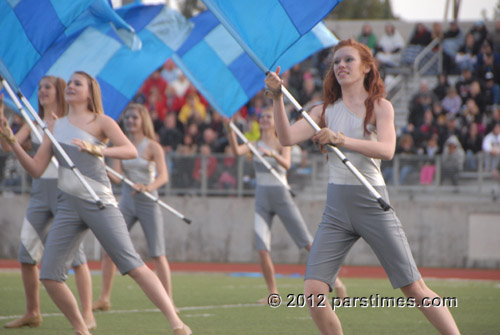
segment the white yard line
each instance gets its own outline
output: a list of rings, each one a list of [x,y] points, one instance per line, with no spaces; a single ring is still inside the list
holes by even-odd
[[[179,309],[181,312],[186,311],[199,311],[203,310],[226,309],[239,308],[258,307],[267,306],[263,304],[226,304],[224,305],[195,306],[187,307],[180,307]],[[154,313],[161,311],[158,309],[132,309],[130,310],[114,310],[98,313],[113,314],[121,314],[144,313]],[[61,313],[42,313],[42,317],[60,317],[64,315]],[[0,316],[0,320],[4,320],[20,318],[24,315],[12,315],[10,316]],[[185,317],[196,316],[200,315],[191,315],[183,314],[180,316],[187,316]],[[211,316],[208,314],[204,314],[201,316]]]

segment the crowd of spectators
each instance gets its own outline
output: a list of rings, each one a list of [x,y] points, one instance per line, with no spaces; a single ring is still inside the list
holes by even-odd
[[[408,155],[442,155],[442,180],[449,179],[455,186],[458,182],[458,173],[463,170],[477,171],[481,162],[486,172],[497,170],[500,160],[500,22],[496,22],[493,29],[489,32],[483,21],[476,21],[468,31],[462,31],[457,22],[451,22],[447,30],[443,30],[441,23],[434,23],[431,29],[422,23],[417,23],[406,43],[392,23],[386,23],[384,34],[379,38],[373,33],[369,24],[364,24],[357,39],[364,43],[374,51],[381,73],[390,68],[398,69],[413,65],[416,55],[433,41],[435,45],[430,52],[440,52],[441,46],[443,54],[442,72],[437,74],[436,84],[431,87],[426,79],[422,79],[418,90],[409,101],[407,122],[400,132],[396,152]],[[427,178],[421,174],[429,171],[429,164],[418,165],[409,163],[400,165],[399,176],[399,183],[405,183],[407,176],[412,172],[420,172],[420,180]],[[390,165],[384,173],[388,182],[392,181],[393,171]],[[485,161],[478,161],[479,153],[483,155]]]
[[[477,153],[484,152],[485,156],[484,167],[486,171],[493,171],[499,163],[500,146],[500,20],[490,33],[482,22],[477,22],[468,32],[464,33],[456,22],[451,22],[447,30],[443,30],[440,23],[434,23],[431,29],[421,23],[416,24],[413,32],[406,41],[391,22],[386,23],[382,36],[376,36],[368,23],[362,25],[357,39],[368,46],[374,54],[382,74],[389,68],[400,68],[409,65],[416,53],[437,38],[443,51],[443,73],[438,74],[437,84],[431,88],[425,79],[421,81],[419,89],[409,101],[407,123],[399,133],[396,153],[410,155],[426,155],[431,158],[440,155],[450,161],[443,161],[443,169],[459,172],[464,169],[474,171],[478,168]],[[182,73],[172,60],[168,61],[145,81],[133,100],[146,106],[152,117],[157,138],[165,151],[170,169],[183,172],[175,179],[181,184],[199,186],[201,161],[181,158],[196,154],[209,157],[213,154],[227,154],[224,160],[208,159],[207,176],[212,179],[211,184],[221,188],[234,187],[235,160],[230,155],[223,119]],[[324,50],[282,73],[284,84],[301,105],[307,110],[322,100],[322,80],[331,63],[330,50]],[[243,131],[249,140],[256,140],[259,136],[258,118],[260,113],[271,102],[261,91],[232,117],[233,122]],[[293,148],[293,166],[298,169],[306,168],[308,154],[320,150],[310,141]],[[421,183],[427,183],[436,167],[425,160],[424,166],[419,166]],[[399,172],[399,183],[405,183],[406,176],[412,172],[411,167],[402,166]],[[300,116],[290,104],[288,110],[292,122]],[[390,167],[384,173],[388,184],[392,181],[392,171]],[[457,180],[457,172],[451,172],[450,180],[455,184]]]

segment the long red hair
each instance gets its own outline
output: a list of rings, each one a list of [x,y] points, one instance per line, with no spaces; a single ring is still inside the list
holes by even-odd
[[[361,62],[370,69],[368,73],[366,73],[363,84],[364,87],[368,93],[368,96],[365,101],[366,114],[363,123],[365,135],[366,134],[370,133],[367,128],[368,123],[373,116],[375,102],[386,96],[385,87],[375,63],[375,60],[369,48],[363,44],[351,39],[347,39],[345,40],[341,40],[333,49],[333,56],[340,49],[344,47],[352,47],[358,51],[361,59]],[[323,86],[324,96],[323,110],[321,117],[322,126],[326,126],[325,117],[325,113],[327,106],[332,104],[342,97],[342,90],[335,76],[333,62],[325,77]]]

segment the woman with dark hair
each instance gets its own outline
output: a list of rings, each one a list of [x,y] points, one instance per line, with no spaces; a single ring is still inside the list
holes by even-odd
[[[448,307],[423,308],[421,303],[426,299],[439,297],[425,285],[417,268],[400,222],[393,210],[383,211],[376,200],[371,196],[342,162],[333,154],[329,153],[328,162],[330,173],[326,203],[322,221],[319,226],[308,259],[305,278],[305,295],[316,299],[309,304],[311,316],[322,334],[343,334],[339,319],[327,301],[324,308],[315,305],[319,297],[326,297],[350,248],[361,237],[371,246],[382,264],[394,288],[400,288],[406,297],[414,299],[420,309],[436,329],[442,334],[460,334]],[[324,80],[324,103],[310,110],[310,117],[323,128],[318,133],[303,119],[291,125],[288,121],[281,92],[281,81],[278,70],[267,75],[266,84],[273,98],[274,111],[277,134],[282,145],[293,145],[315,136],[321,145],[336,145],[384,198],[388,200],[388,194],[380,168],[380,159],[391,160],[394,154],[396,139],[393,108],[390,102],[384,98],[385,89],[369,48],[351,39],[341,41],[333,48],[333,64]]]
[[[21,272],[26,298],[26,312],[22,317],[4,325],[5,328],[36,327],[41,326],[42,318],[40,311],[39,288],[39,273],[37,265],[40,261],[51,223],[51,219],[55,216],[57,204],[57,167],[53,164],[49,164],[41,176],[33,180],[29,202],[21,231],[21,239],[18,254],[18,259],[21,264]],[[45,76],[39,81],[38,92],[38,109],[40,118],[47,124],[52,125],[56,119],[65,116],[67,107],[64,97],[66,85],[63,79],[52,76]],[[92,293],[91,278],[83,248],[81,244],[71,264],[74,270],[77,287],[82,307],[82,314],[88,329],[95,329],[96,323],[92,311]],[[17,142],[24,147],[26,143],[31,143],[31,147],[36,151],[41,143],[28,124],[24,123],[15,136]],[[11,147],[1,140],[3,149],[10,151]],[[38,133],[42,135],[44,130],[38,126]]]
[[[165,249],[164,223],[160,206],[139,192],[148,192],[158,197],[157,189],[165,184],[168,180],[168,176],[164,152],[160,144],[156,142],[152,120],[146,107],[139,104],[131,104],[124,110],[124,122],[125,132],[128,138],[136,147],[138,154],[138,158],[127,160],[115,160],[113,166],[116,171],[135,183],[133,187],[123,182],[119,207],[125,219],[129,232],[138,220],[139,221],[146,237],[150,255],[155,265],[157,275],[170,298],[172,298],[171,272],[167,259]],[[116,268],[109,255],[105,253],[102,264],[102,285],[100,297],[93,305],[93,310],[109,310],[111,306],[111,297],[112,283]],[[111,174],[107,174],[113,182],[119,184],[122,180]]]
[[[71,290],[64,282],[67,277],[67,263],[78,247],[88,229],[92,231],[118,268],[122,274],[129,274],[138,284],[148,297],[162,312],[167,318],[176,335],[191,334],[190,330],[179,318],[170,299],[157,276],[146,266],[134,248],[129,235],[126,224],[113,195],[109,179],[106,174],[103,157],[122,159],[132,159],[137,157],[137,151],[113,119],[104,115],[99,84],[93,77],[84,72],[79,71],[72,74],[65,91],[66,101],[69,107],[67,116],[57,120],[53,129],[54,136],[96,193],[105,207],[100,210],[75,176],[72,169],[57,151],[55,153],[47,136],[33,158],[27,154],[13,136],[4,118],[0,119],[0,135],[7,140],[23,167],[35,178],[40,177],[48,165],[53,153],[59,161],[58,182],[59,193],[56,214],[48,236],[42,260],[40,278],[49,295],[72,325],[76,335],[89,335],[88,330]],[[109,141],[113,143],[111,147],[104,146]]]

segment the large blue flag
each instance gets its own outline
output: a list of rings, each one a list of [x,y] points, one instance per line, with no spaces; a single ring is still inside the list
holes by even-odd
[[[206,11],[191,19],[195,27],[186,41],[172,57],[174,61],[201,93],[218,112],[229,117],[245,104],[260,90],[264,87],[264,73],[210,11]],[[323,23],[319,23],[313,29],[287,48],[283,54],[275,54],[267,60],[268,66],[275,63],[285,70],[316,52],[336,44],[337,40]]]
[[[49,47],[45,51],[19,84],[20,89],[27,98],[36,106],[37,96],[37,85],[42,76],[47,75],[58,76],[66,80],[75,70],[82,70],[92,75],[98,80],[101,87],[105,113],[116,119],[133,97],[146,78],[169,58],[173,51],[181,45],[189,34],[192,24],[179,13],[162,5],[152,6],[133,4],[121,8],[116,11],[122,21],[133,28],[143,47],[139,50],[133,50],[125,45],[115,29],[108,24],[96,21],[91,22],[86,27],[78,21],[74,23],[85,27],[79,30],[72,26],[67,29],[79,31],[68,36],[63,34]]]
[[[7,74],[9,81],[14,79],[16,85],[21,83],[51,45],[62,36],[68,37],[80,31],[91,24],[111,23],[114,30],[120,37],[132,47],[139,48],[140,44],[131,27],[122,20],[114,11],[106,0],[74,0],[70,1],[48,0],[0,0],[0,30],[2,34],[0,41],[0,58],[5,66],[10,72],[10,78]]]
[[[258,62],[261,69],[265,67],[269,69],[273,67],[278,56],[282,54],[334,9],[342,0],[309,0],[305,1],[295,0],[239,0],[235,1],[219,0],[203,0],[209,10],[213,13],[251,57]]]

